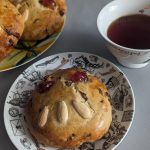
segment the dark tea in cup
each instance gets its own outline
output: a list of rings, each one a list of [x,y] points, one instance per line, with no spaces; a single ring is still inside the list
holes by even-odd
[[[107,35],[110,40],[117,44],[128,48],[139,49],[150,49],[150,16],[141,14],[132,14],[134,15],[124,16],[119,18],[111,23],[107,31]]]

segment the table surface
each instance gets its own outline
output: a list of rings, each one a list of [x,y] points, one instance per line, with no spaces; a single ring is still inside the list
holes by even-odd
[[[36,61],[50,55],[62,52],[69,51],[80,51],[92,53],[96,54],[105,58],[109,60],[115,64],[125,73],[129,80],[133,88],[135,96],[135,109],[136,107],[135,115],[132,126],[131,126],[130,130],[125,138],[122,142],[115,150],[146,150],[150,149],[150,116],[149,118],[150,110],[149,108],[150,104],[150,83],[149,85],[150,78],[149,73],[150,75],[150,65],[147,66],[141,69],[129,69],[121,66],[105,47],[104,41],[98,32],[96,23],[97,19],[97,15],[103,6],[110,2],[110,0],[67,0],[68,8],[67,19],[65,27],[63,32],[59,38],[53,46],[46,52],[44,54],[33,61],[19,68],[6,72],[0,73],[0,116],[1,114],[0,121],[0,150],[16,150],[16,149],[11,142],[7,134],[4,126],[3,115],[3,111],[5,99],[9,89],[16,78],[20,74],[29,66]]]

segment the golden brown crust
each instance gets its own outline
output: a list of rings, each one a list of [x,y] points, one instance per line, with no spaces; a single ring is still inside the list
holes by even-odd
[[[16,45],[23,32],[24,26],[24,21],[21,15],[15,7],[15,6],[11,4],[8,0],[0,0],[0,60],[2,59],[10,53],[12,47]]]
[[[46,36],[50,35],[54,33],[60,29],[64,21],[64,19],[66,12],[66,5],[65,0],[54,0],[55,4],[55,6],[51,8],[52,7],[47,7],[42,4],[39,0],[23,0],[21,3],[19,0],[15,0],[14,3],[22,14],[27,10],[28,12],[25,24],[25,28],[24,32],[22,36],[22,39],[31,41],[34,40],[40,40],[46,37]],[[11,0],[12,2],[14,1],[12,0]]]
[[[107,94],[107,90],[104,84],[100,82],[97,78],[92,76],[88,73],[88,79],[81,82],[76,82],[74,83],[68,82],[68,78],[70,75],[83,70],[72,68],[74,69],[68,69],[57,72],[51,76],[46,79],[49,81],[54,80],[52,87],[48,90],[44,92],[42,89],[34,91],[32,99],[29,103],[27,109],[27,122],[29,126],[30,131],[35,138],[42,144],[46,146],[50,146],[64,148],[71,148],[80,146],[81,143],[86,142],[91,142],[95,141],[100,138],[106,134],[109,128],[112,118],[111,107],[108,98]],[[43,126],[39,126],[39,121],[40,117],[44,115],[45,111],[45,108],[49,108],[49,113],[43,118],[44,122]],[[84,110],[80,110],[81,106]],[[47,118],[46,123],[45,122]]]

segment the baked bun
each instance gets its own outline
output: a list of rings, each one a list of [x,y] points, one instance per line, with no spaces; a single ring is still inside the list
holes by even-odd
[[[2,59],[10,53],[12,49],[12,47],[16,45],[23,32],[24,28],[24,21],[22,16],[18,11],[15,6],[11,4],[8,0],[0,0],[0,60]]]
[[[80,146],[84,142],[93,142],[103,137],[107,132],[110,126],[112,118],[111,106],[108,99],[108,92],[105,85],[95,77],[87,73],[80,69],[76,68],[69,68],[71,69],[60,70],[53,74],[47,77],[39,84],[37,88],[33,93],[32,100],[28,102],[27,109],[26,118],[29,129],[32,135],[37,141],[45,146],[49,146],[61,148],[72,148]]]
[[[65,0],[10,0],[12,3],[16,5],[16,6],[25,18],[26,22],[25,23],[25,29],[23,34],[22,37],[23,40],[33,41],[36,40],[40,40],[54,33],[60,29],[64,21],[64,19],[66,12],[66,5]]]

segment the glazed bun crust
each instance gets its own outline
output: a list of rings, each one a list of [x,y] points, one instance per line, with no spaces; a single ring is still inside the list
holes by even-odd
[[[78,147],[84,142],[93,142],[103,137],[107,132],[110,126],[112,119],[111,105],[108,99],[108,92],[105,85],[101,82],[95,77],[87,73],[80,69],[76,68],[69,68],[71,69],[60,70],[53,74],[45,78],[45,79],[38,87],[33,93],[32,100],[28,104],[26,114],[27,122],[30,131],[32,135],[36,138],[38,142],[46,146],[49,146],[63,148],[71,148]]]
[[[19,12],[14,5],[13,5],[7,0],[0,0],[0,60],[4,58],[12,51],[12,47],[14,47],[16,45],[22,34],[24,29],[24,20],[22,16]]]

